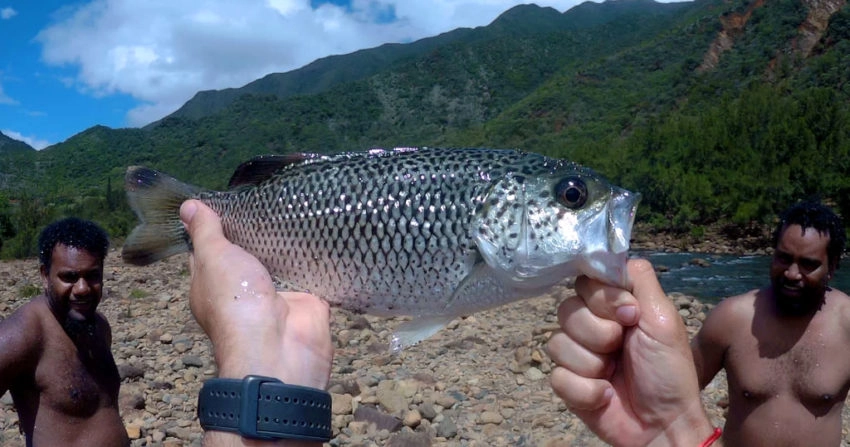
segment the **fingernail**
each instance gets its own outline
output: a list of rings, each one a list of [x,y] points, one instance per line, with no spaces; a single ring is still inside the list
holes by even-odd
[[[629,326],[633,325],[637,323],[637,310],[636,306],[632,305],[625,305],[620,307],[616,311],[616,316],[619,322],[624,325]]]
[[[180,214],[181,220],[185,223],[183,224],[188,224],[192,219],[194,215],[197,211],[197,204],[193,201],[185,201],[181,206],[180,210]]]

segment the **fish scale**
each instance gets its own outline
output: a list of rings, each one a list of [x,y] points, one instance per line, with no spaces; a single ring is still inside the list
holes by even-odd
[[[124,247],[124,260],[142,265],[189,248],[179,220],[179,205],[187,198],[198,198],[220,214],[226,238],[255,255],[286,288],[309,292],[346,309],[385,316],[408,315],[419,317],[400,329],[396,349],[427,337],[453,318],[542,293],[567,277],[583,273],[618,283],[625,282],[623,270],[638,196],[611,185],[589,169],[565,160],[552,159],[538,154],[511,150],[447,148],[406,148],[323,156],[310,154],[260,157],[243,164],[234,175],[229,191],[204,191],[147,168],[130,167],[125,184],[129,199],[143,223],[133,231]]]
[[[200,194],[199,198],[219,213],[228,239],[252,252],[274,275],[299,288],[322,297],[333,304],[344,304],[347,309],[381,315],[420,314],[451,305],[451,294],[481,258],[470,234],[471,219],[466,217],[478,207],[489,184],[478,175],[478,168],[469,161],[479,161],[483,166],[495,159],[490,152],[479,151],[480,157],[447,157],[444,163],[422,152],[410,152],[404,157],[384,157],[377,166],[371,158],[364,157],[340,169],[321,169],[330,161],[312,164],[315,169],[305,169],[297,175],[288,175],[285,169],[280,175],[245,193],[217,192]],[[399,273],[407,278],[401,283],[394,278]],[[356,160],[352,155],[344,155],[346,160]],[[422,270],[430,271],[428,275],[416,274]]]

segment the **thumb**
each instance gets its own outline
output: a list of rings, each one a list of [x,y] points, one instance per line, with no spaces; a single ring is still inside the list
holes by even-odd
[[[637,259],[629,261],[628,270],[633,286],[632,294],[638,301],[638,305],[641,310],[639,325],[641,329],[653,338],[665,343],[671,343],[681,337],[684,332],[684,328],[677,310],[662,288],[652,265],[649,261],[642,259]]]
[[[220,219],[216,213],[202,202],[198,200],[192,199],[182,203],[180,210],[180,217],[184,224],[191,238],[194,251],[205,250],[211,247],[215,241],[220,240],[224,238],[223,231]]]

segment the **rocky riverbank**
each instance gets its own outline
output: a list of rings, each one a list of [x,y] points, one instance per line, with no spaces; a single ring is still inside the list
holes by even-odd
[[[555,311],[558,303],[574,293],[565,286],[548,295],[459,319],[430,339],[393,357],[387,351],[391,331],[401,320],[358,315],[334,309],[332,330],[336,347],[332,378],[334,438],[331,446],[517,446],[556,447],[605,445],[584,427],[552,393],[547,377],[553,365],[544,352],[545,343],[557,327]],[[197,394],[203,380],[216,375],[208,340],[192,318],[187,304],[188,278],[185,255],[143,269],[122,264],[116,251],[107,258],[105,299],[100,308],[114,327],[114,352],[123,380],[120,397],[120,410],[134,446],[200,446],[201,431],[195,415]],[[25,301],[26,292],[41,289],[35,260],[0,262],[0,316],[6,316]],[[24,446],[9,394],[0,399],[0,446]],[[726,400],[724,378],[719,376],[703,395],[715,424],[722,425]],[[691,333],[698,329],[708,307],[688,297],[672,295]]]

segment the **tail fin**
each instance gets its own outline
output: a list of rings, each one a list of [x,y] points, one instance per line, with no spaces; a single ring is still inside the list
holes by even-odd
[[[194,196],[199,192],[198,188],[181,182],[167,175],[145,167],[133,166],[128,168],[125,178],[125,187],[129,203],[140,220],[140,224],[129,235],[123,247],[122,257],[124,261],[130,264],[143,266],[191,249],[191,242],[179,217],[179,208],[184,201]]]

